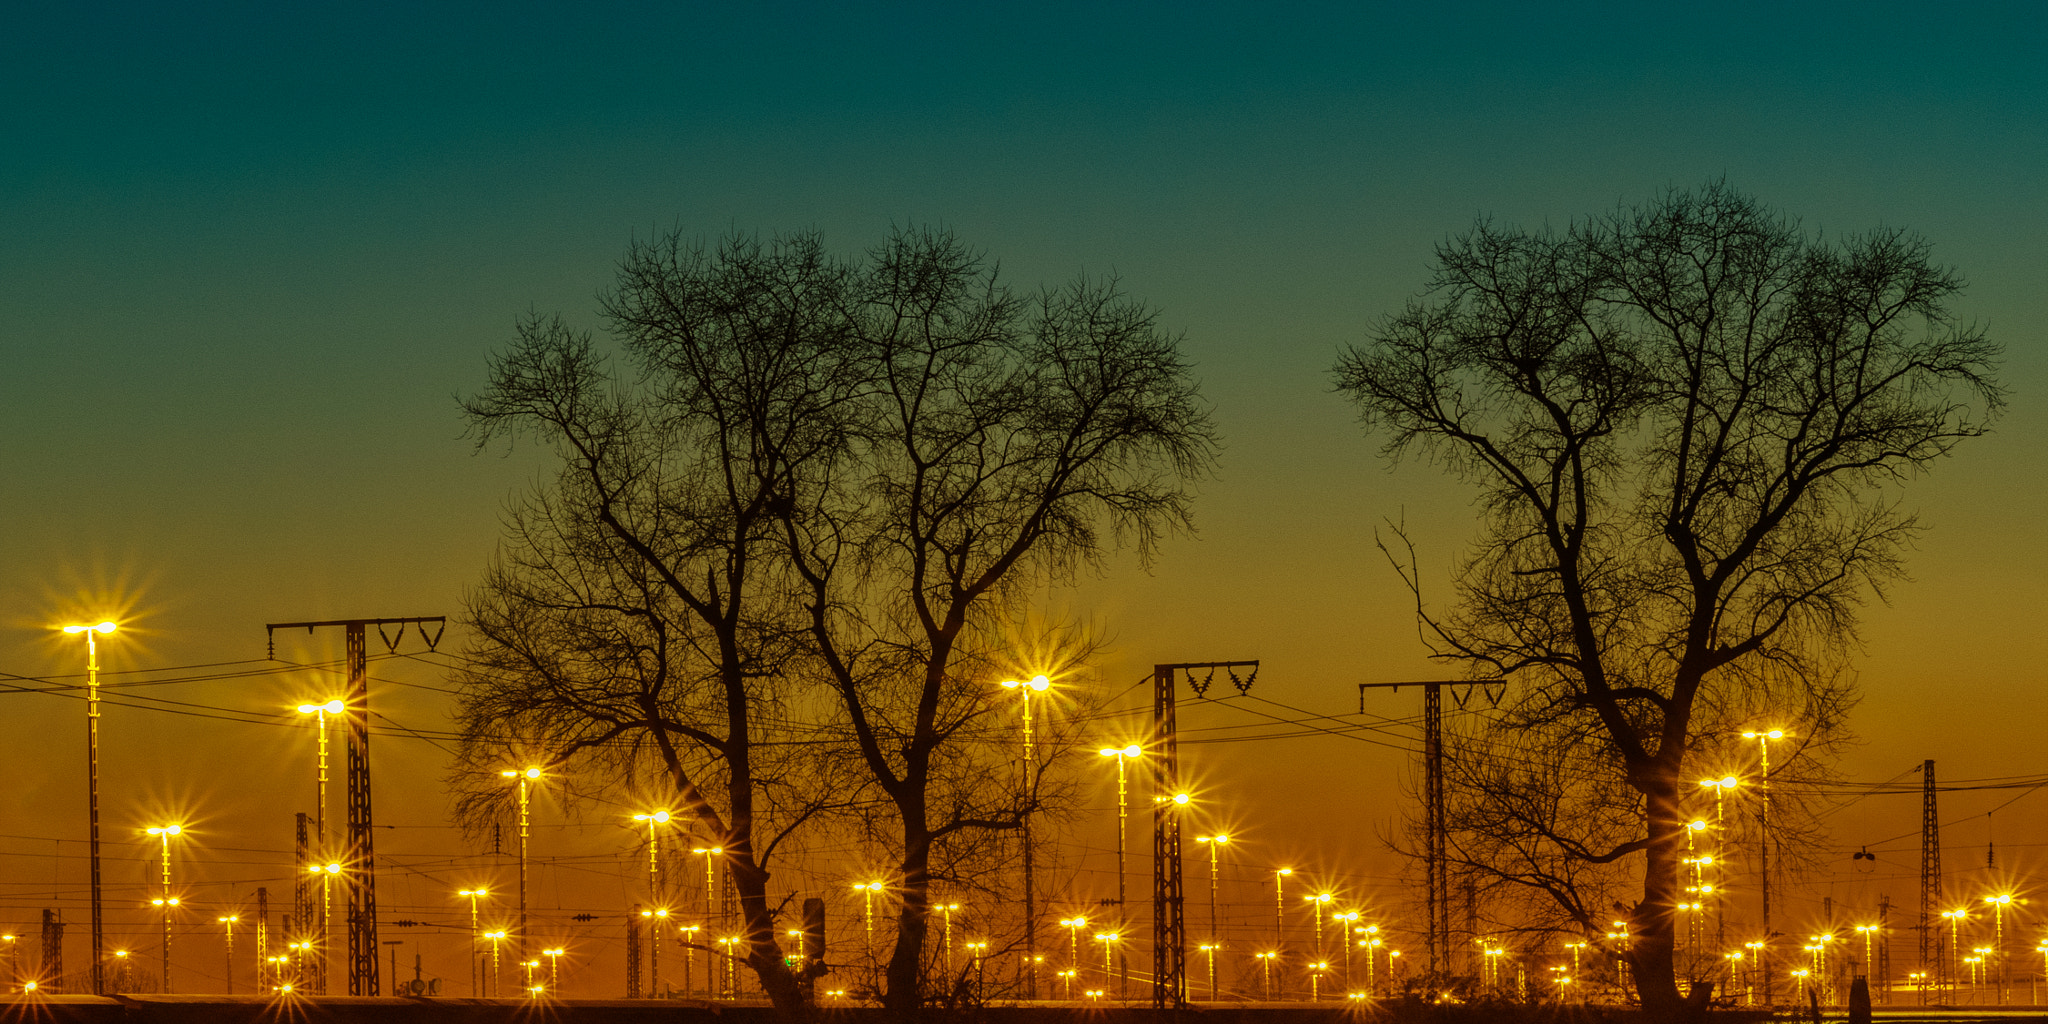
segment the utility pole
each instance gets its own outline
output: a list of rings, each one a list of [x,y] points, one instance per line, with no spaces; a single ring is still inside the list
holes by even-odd
[[[1197,697],[1205,697],[1217,669],[1227,672],[1240,693],[1247,692],[1257,674],[1259,661],[1159,664],[1154,667],[1154,733],[1149,765],[1152,774],[1154,839],[1153,948],[1154,973],[1153,1008],[1180,1010],[1187,1001],[1185,972],[1186,960],[1181,844],[1181,821],[1184,805],[1178,775],[1175,695],[1179,673],[1187,672],[1189,685]],[[1235,670],[1249,668],[1249,674],[1240,680]],[[1206,669],[1206,675],[1198,681],[1193,671]]]
[[[349,995],[380,995],[377,930],[368,727],[366,630],[375,625],[388,649],[395,651],[408,625],[416,625],[431,652],[445,632],[445,616],[310,621],[265,624],[273,660],[275,629],[342,627],[345,633],[348,692],[344,714],[349,724],[347,751],[347,852],[344,877],[347,891],[347,926],[349,953]],[[437,632],[429,637],[423,629],[427,623],[437,624]],[[396,638],[384,634],[384,626],[398,626]]]
[[[1450,890],[1448,874],[1447,833],[1442,726],[1442,688],[1489,686],[1505,682],[1499,679],[1482,679],[1358,684],[1362,714],[1366,689],[1399,689],[1404,686],[1421,686],[1424,692],[1423,753],[1425,764],[1425,805],[1427,916],[1427,947],[1428,969],[1433,978],[1450,972]]]
[[[1921,874],[1920,883],[1919,946],[1922,992],[1938,971],[1945,972],[1949,957],[1942,955],[1938,921],[1942,869],[1941,868],[1934,759],[1923,761],[1923,806]]]

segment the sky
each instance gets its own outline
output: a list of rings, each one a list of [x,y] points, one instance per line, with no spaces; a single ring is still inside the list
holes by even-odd
[[[1476,220],[1554,226],[1720,177],[1829,236],[1894,225],[1921,233],[1971,284],[1956,306],[2003,344],[2012,405],[1998,427],[1907,489],[1931,529],[1908,563],[1913,580],[1866,608],[1846,779],[1881,783],[1934,758],[1944,780],[2038,776],[2048,574],[2041,453],[2048,442],[2048,78],[2040,69],[2048,16],[2027,4],[1434,5],[279,5],[30,5],[1,33],[0,274],[0,672],[76,683],[83,653],[52,624],[117,614],[126,628],[103,648],[109,672],[180,667],[179,679],[260,669],[267,621],[458,614],[499,540],[499,511],[544,469],[534,452],[476,452],[456,410],[527,312],[559,313],[594,330],[596,298],[632,239],[816,230],[843,252],[869,247],[898,225],[940,224],[989,254],[1022,288],[1111,273],[1181,334],[1227,448],[1198,500],[1199,535],[1170,542],[1149,572],[1124,559],[1046,601],[1113,641],[1089,683],[1118,698],[1156,662],[1261,659],[1257,703],[1189,709],[1182,727],[1242,738],[1259,717],[1358,712],[1354,683],[1432,678],[1407,600],[1373,543],[1387,520],[1414,523],[1438,590],[1476,522],[1468,493],[1419,464],[1389,467],[1329,383],[1336,354],[1422,286],[1433,246]],[[169,815],[196,823],[188,867],[218,900],[286,887],[289,820],[311,775],[311,731],[279,710],[330,681],[338,634],[279,638],[284,662],[330,667],[157,685],[151,696],[246,712],[233,722],[142,699],[108,711],[103,779],[128,931],[147,859],[132,830]],[[1233,899],[1250,909],[1264,870],[1295,862],[1367,905],[1392,905],[1401,863],[1384,849],[1413,780],[1413,690],[1370,697],[1393,731],[1184,746],[1215,819],[1243,835]],[[82,963],[83,714],[75,694],[0,694],[10,785],[0,796],[0,923],[23,928],[43,906],[63,906]],[[452,884],[492,868],[446,826],[445,745],[397,734],[375,741],[381,851],[415,866],[380,882],[383,899],[420,919],[453,920]],[[1917,882],[1917,800],[1873,795],[1831,814],[1827,871],[1790,905],[1910,903]],[[2013,884],[2044,887],[2040,795],[1992,789],[1943,795],[1951,868],[1980,867],[1989,842]],[[557,863],[548,899],[616,911],[633,847],[613,808],[549,806]],[[394,724],[431,737],[449,728],[452,699],[432,658],[380,660],[375,705]],[[1081,889],[1112,872],[1111,786],[1061,862]],[[614,936],[601,936],[580,980],[593,994],[618,987]],[[459,945],[429,936],[404,949],[460,986]],[[195,936],[180,986],[214,984]]]

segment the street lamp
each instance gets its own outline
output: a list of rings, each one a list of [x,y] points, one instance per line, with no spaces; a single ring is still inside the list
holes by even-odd
[[[1322,922],[1322,911],[1325,906],[1333,901],[1334,897],[1332,893],[1325,892],[1317,894],[1303,896],[1304,900],[1311,904],[1314,916],[1315,940],[1315,953],[1318,958],[1323,957],[1324,949]]]
[[[864,903],[864,917],[866,937],[866,952],[871,961],[874,954],[874,922],[872,902],[875,894],[884,890],[886,884],[878,880],[866,883],[856,883],[853,888],[863,893]]]
[[[1995,895],[1983,897],[1983,902],[1991,906],[1994,912],[1994,949],[1997,965],[1996,983],[1998,987],[1998,1004],[2003,1005],[2007,998],[2007,960],[2003,937],[2002,920],[2003,911],[2016,901],[2010,892]]]
[[[507,933],[504,929],[485,933],[483,937],[491,942],[491,957],[490,988],[492,997],[498,995],[501,989],[501,950],[503,941],[507,938]]]
[[[225,930],[225,946],[226,954],[225,958],[227,970],[225,978],[226,994],[233,995],[233,962],[232,951],[234,928],[239,919],[239,915],[225,915],[217,918],[217,923],[223,923]]]
[[[1118,820],[1117,843],[1118,868],[1117,879],[1117,903],[1119,916],[1127,913],[1126,868],[1128,802],[1126,765],[1129,759],[1140,756],[1143,748],[1134,743],[1121,748],[1110,747],[1100,748],[1099,755],[1116,759],[1118,790]]]
[[[646,909],[640,910],[640,916],[648,920],[650,977],[649,998],[660,999],[659,983],[658,952],[665,935],[665,923],[669,916],[669,911],[664,906],[650,910]]]
[[[148,835],[160,837],[162,850],[161,865],[161,896],[151,901],[161,909],[162,935],[161,966],[163,975],[162,989],[165,994],[171,993],[170,958],[171,933],[170,924],[170,911],[179,905],[179,900],[171,895],[171,872],[170,839],[182,833],[182,826],[175,824],[164,825],[146,829]]]
[[[691,850],[693,855],[700,855],[705,857],[706,880],[704,896],[704,911],[707,928],[713,920],[723,922],[724,915],[723,894],[719,894],[716,916],[713,912],[714,891],[716,887],[716,858],[723,854],[723,847],[696,847]],[[711,979],[707,976],[707,989]]]
[[[558,960],[567,951],[563,948],[542,950],[544,956],[549,958],[549,974],[548,991],[558,991]]]
[[[1342,913],[1332,913],[1333,922],[1343,921],[1341,933],[1344,950],[1344,965],[1343,984],[1348,993],[1352,988],[1352,948],[1354,944],[1351,939],[1352,929],[1361,916],[1356,910]]]
[[[1272,975],[1271,971],[1273,962],[1279,955],[1277,951],[1257,952],[1256,957],[1262,962],[1263,987],[1265,1000],[1269,1002],[1273,1000]]]
[[[1072,984],[1078,973],[1078,930],[1087,926],[1088,922],[1085,917],[1078,915],[1072,918],[1063,919],[1059,922],[1061,926],[1067,928],[1070,934],[1070,956],[1066,995],[1069,1000],[1072,995]]]
[[[1276,892],[1276,940],[1274,946],[1273,955],[1276,959],[1284,949],[1285,918],[1284,883],[1285,879],[1294,873],[1292,868],[1279,868],[1275,870]]]
[[[1027,960],[1036,954],[1036,915],[1034,872],[1034,856],[1030,823],[1030,813],[1035,786],[1035,753],[1031,701],[1031,694],[1046,692],[1050,684],[1047,676],[1040,674],[1025,680],[1004,680],[1002,687],[1017,690],[1022,699],[1023,744],[1022,783],[1025,802],[1018,820],[1023,851],[1025,940]],[[1034,970],[1026,998],[1036,998],[1036,974]]]
[[[1941,912],[1942,917],[1948,920],[1951,926],[1951,940],[1950,947],[1952,952],[1953,966],[1950,971],[1950,982],[1947,987],[1949,996],[1953,999],[1956,995],[1963,963],[1959,937],[1959,930],[1961,922],[1967,919],[1967,908],[1957,908],[1952,910]]]
[[[702,930],[701,926],[691,925],[679,927],[678,931],[684,936],[683,941],[685,955],[684,966],[684,992],[686,999],[694,992],[693,979],[694,952],[696,941],[696,933]],[[710,975],[710,965],[707,961],[707,996],[709,996],[712,982]]]
[[[481,934],[479,922],[478,900],[491,894],[485,889],[480,887],[473,889],[464,889],[459,891],[458,895],[469,900],[472,912],[471,916],[470,945],[471,958],[472,994],[480,997],[482,993],[482,969],[480,957],[480,946]]]
[[[961,909],[961,905],[954,903],[936,905],[932,908],[938,911],[942,916],[942,930],[945,966],[949,977],[954,969],[953,946],[951,938],[951,919],[952,913]]]
[[[320,994],[326,994],[330,962],[331,910],[331,887],[334,880],[343,870],[343,864],[331,861],[325,864],[312,865],[308,871],[321,879],[322,916],[319,934],[318,955],[315,961],[315,991]],[[306,944],[308,950],[315,948],[313,943]]]
[[[526,944],[528,939],[527,896],[527,866],[529,835],[529,784],[543,777],[543,770],[537,766],[520,770],[507,769],[500,772],[501,777],[516,780],[518,786],[519,820],[519,900],[518,933],[515,951],[522,962],[527,960]]]
[[[1104,984],[1106,989],[1114,973],[1114,968],[1112,962],[1112,951],[1119,936],[1112,932],[1096,933],[1095,938],[1103,947],[1103,956]]]
[[[651,812],[633,814],[633,820],[647,824],[649,847],[649,901],[651,906],[659,906],[662,902],[657,827],[669,823],[670,815],[666,809]],[[657,932],[650,946],[650,992],[659,992],[658,952],[661,944],[661,936]],[[658,916],[665,917],[667,913],[664,908]]]
[[[88,774],[91,950],[92,958],[91,975],[94,995],[104,995],[102,892],[100,849],[98,759],[99,719],[98,667],[96,645],[97,636],[112,634],[119,628],[112,620],[90,625],[76,624],[62,627],[65,634],[85,636],[88,648],[88,683],[87,706],[88,728]]]
[[[1215,953],[1218,948],[1217,943],[1201,943],[1198,949],[1207,955],[1210,993],[1211,1001],[1217,1001],[1217,975],[1215,963]]]
[[[1758,740],[1760,747],[1760,845],[1759,854],[1762,932],[1767,936],[1771,933],[1771,919],[1769,857],[1770,843],[1769,828],[1771,803],[1770,798],[1770,770],[1769,745],[1771,741],[1788,738],[1790,734],[1781,729],[1744,731],[1743,738]],[[1761,962],[1764,985],[1764,1002],[1767,1007],[1773,1004],[1773,977],[1768,959]]]

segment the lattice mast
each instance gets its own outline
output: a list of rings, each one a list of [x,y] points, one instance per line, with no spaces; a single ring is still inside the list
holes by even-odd
[[[1187,1002],[1183,874],[1181,839],[1182,806],[1174,798],[1181,793],[1177,760],[1176,691],[1179,673],[1187,671],[1189,684],[1197,697],[1205,697],[1217,669],[1227,672],[1240,693],[1247,692],[1257,674],[1259,661],[1159,664],[1154,667],[1154,734],[1148,760],[1152,772],[1154,841],[1153,942],[1154,985],[1152,1002],[1155,1009],[1179,1009]],[[1199,681],[1192,673],[1204,669],[1207,674]],[[1250,670],[1244,678],[1236,675],[1239,668]]]
[[[348,692],[344,714],[348,724],[346,757],[347,843],[343,877],[347,896],[349,995],[380,995],[375,887],[375,871],[369,759],[366,630],[375,625],[388,649],[395,651],[408,625],[417,625],[429,651],[434,649],[445,630],[445,616],[335,620],[266,624],[274,656],[274,630],[279,629],[342,627],[345,633]],[[430,623],[438,625],[436,633],[429,637],[423,627]],[[397,626],[396,638],[384,633],[385,626]]]

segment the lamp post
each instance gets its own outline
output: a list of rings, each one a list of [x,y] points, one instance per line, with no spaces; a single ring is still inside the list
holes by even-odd
[[[692,854],[705,856],[705,885],[704,908],[706,927],[710,927],[713,921],[723,922],[724,912],[722,893],[718,897],[717,911],[714,916],[714,891],[716,887],[715,858],[723,854],[722,847],[697,847],[692,849]],[[707,973],[707,989],[711,987],[711,976]]]
[[[317,758],[314,855],[322,857],[326,855],[325,809],[328,803],[327,792],[329,777],[329,745],[324,719],[329,715],[338,715],[344,713],[345,705],[341,699],[333,699],[322,703],[304,703],[297,706],[297,713],[315,716],[317,740]],[[327,950],[331,947],[331,912],[323,914],[318,938],[320,953],[318,972],[320,982],[319,991],[324,993],[328,962]],[[326,893],[326,880],[323,878],[323,901]],[[320,868],[309,865],[310,870],[317,873]]]
[[[118,627],[112,620],[90,625],[77,624],[62,627],[65,634],[85,636],[88,649],[88,683],[87,706],[88,730],[88,771],[91,967],[93,994],[104,995],[102,890],[101,875],[98,772],[99,702],[97,679],[98,666],[96,647],[97,636],[115,633]]]
[[[310,872],[321,879],[322,915],[319,931],[320,938],[317,946],[310,942],[304,944],[309,952],[317,948],[317,957],[315,961],[315,991],[320,994],[326,994],[330,960],[331,912],[332,908],[331,887],[333,881],[344,868],[340,863],[331,861],[325,864],[317,864],[310,867]]]
[[[558,959],[567,952],[564,948],[544,949],[542,954],[548,958],[549,975],[548,990],[552,992],[558,992]]]
[[[1967,908],[1957,908],[1953,910],[1940,912],[1951,924],[1951,939],[1950,943],[1952,966],[1949,972],[1949,984],[1946,988],[1951,999],[1955,998],[1959,986],[1962,967],[1962,950],[1960,946],[1959,933],[1960,923],[1967,918]]]
[[[149,835],[159,837],[161,841],[161,895],[151,902],[161,910],[162,947],[161,951],[162,989],[165,994],[171,993],[170,958],[171,932],[170,925],[171,910],[179,905],[179,900],[171,895],[171,860],[169,843],[171,838],[181,834],[183,828],[175,823],[163,826],[150,827],[146,830]]]
[[[1273,999],[1272,976],[1271,970],[1273,961],[1280,955],[1274,951],[1267,951],[1255,954],[1262,964],[1264,999],[1270,1003]]]
[[[696,933],[701,930],[701,926],[682,926],[678,930],[684,937],[683,941],[685,954],[684,965],[684,991],[686,998],[694,992],[693,982],[694,950],[696,942]],[[707,996],[711,981],[707,971]]]
[[[1782,729],[1744,731],[1743,738],[1759,740],[1760,748],[1760,800],[1759,863],[1762,933],[1767,936],[1771,935],[1770,866],[1770,773],[1769,742],[1790,736]],[[1773,1005],[1773,976],[1767,956],[1760,964],[1764,981],[1764,1003],[1767,1007]]]
[[[502,944],[507,937],[507,932],[502,930],[484,933],[484,937],[491,942],[490,994],[495,997],[501,993],[501,956]]]
[[[1107,747],[1100,749],[1099,755],[1116,759],[1118,789],[1117,870],[1117,898],[1118,916],[1124,917],[1128,915],[1126,881],[1127,832],[1128,805],[1126,765],[1129,759],[1140,756],[1142,752],[1140,745],[1133,743],[1121,748]],[[1126,964],[1123,983],[1119,987],[1119,998],[1127,997],[1128,973]]]
[[[1342,913],[1332,913],[1332,922],[1343,922],[1341,932],[1344,951],[1344,961],[1343,984],[1348,994],[1353,985],[1352,972],[1352,930],[1360,916],[1356,910]]]
[[[1279,868],[1275,870],[1276,890],[1276,935],[1272,958],[1278,959],[1284,949],[1285,916],[1284,885],[1285,879],[1293,874],[1293,868]]]
[[[1322,911],[1334,898],[1333,894],[1326,892],[1302,897],[1312,906],[1314,922],[1315,952],[1317,959],[1322,959],[1324,955],[1324,947],[1322,921]]]
[[[867,956],[872,960],[874,953],[874,922],[872,901],[875,893],[882,891],[885,883],[878,881],[855,884],[854,889],[863,893],[864,902],[865,948]]]
[[[1030,811],[1035,790],[1035,753],[1031,703],[1031,695],[1035,692],[1042,693],[1049,689],[1049,678],[1041,674],[1022,681],[1004,680],[1002,687],[1018,690],[1022,699],[1023,745],[1022,783],[1025,802],[1019,821],[1023,849],[1025,942],[1027,962],[1037,953],[1035,912],[1034,855],[1030,822]],[[1032,972],[1026,998],[1036,998],[1036,973]]]
[[[233,958],[232,953],[234,926],[239,920],[238,914],[217,917],[217,923],[223,924],[225,929],[226,973],[225,978],[226,994],[233,995]]]
[[[113,955],[116,960],[117,969],[114,984],[115,993],[118,994],[130,987],[128,983],[129,975],[129,950],[122,949],[114,951]]]
[[[1215,1002],[1217,998],[1217,975],[1215,961],[1215,955],[1218,945],[1213,943],[1200,943],[1199,950],[1206,954],[1211,1002]]]
[[[1218,915],[1219,865],[1219,857],[1220,849],[1229,844],[1231,836],[1225,834],[1196,837],[1197,843],[1206,845],[1209,849],[1211,866],[1209,893],[1209,931],[1211,939],[1220,945],[1221,940]]]
[[[1368,995],[1377,996],[1377,981],[1376,972],[1377,952],[1382,943],[1377,925],[1366,926],[1363,931],[1368,937],[1359,944],[1365,947],[1368,966]]]
[[[2008,981],[2007,958],[2003,936],[2002,919],[2003,911],[2015,902],[2012,893],[2002,893],[1982,898],[1984,902],[1992,907],[1994,914],[1994,944],[1993,949],[1997,967],[1995,981],[1998,988],[1998,1005],[2006,1004]]]
[[[933,908],[942,914],[942,937],[946,972],[950,976],[954,969],[953,945],[951,935],[951,919],[952,913],[962,908],[958,903],[936,904]]]
[[[657,907],[651,910],[646,909],[640,910],[640,916],[645,919],[648,926],[649,946],[650,982],[648,992],[650,999],[660,999],[659,984],[658,952],[665,933],[665,924],[670,914],[666,907]]]
[[[481,934],[479,923],[478,900],[489,895],[488,890],[480,887],[473,889],[464,889],[459,891],[459,896],[469,899],[471,912],[470,947],[472,994],[478,997],[482,996],[482,967],[480,957],[480,948]]]
[[[527,905],[527,868],[529,837],[529,784],[544,776],[540,767],[529,767],[522,770],[505,769],[500,772],[501,777],[517,780],[520,821],[519,819],[519,875],[518,879],[519,897],[518,929],[515,951],[521,962],[527,961],[528,924]]]
[[[976,999],[980,999],[984,989],[987,942],[982,941],[966,943],[975,967],[976,979]]]
[[[659,909],[660,913],[655,916],[664,918],[668,915],[663,903],[660,881],[660,865],[657,828],[670,820],[670,814],[666,809],[650,812],[633,814],[633,820],[647,824],[649,851],[649,905]],[[657,933],[650,945],[650,992],[659,992],[658,951],[662,941]]]
[[[1111,932],[1097,933],[1095,938],[1103,947],[1103,955],[1104,985],[1106,990],[1115,972],[1112,959],[1113,948],[1119,936]]]
[[[1066,998],[1071,999],[1073,982],[1078,975],[1078,931],[1089,923],[1084,916],[1078,916],[1061,920],[1060,925],[1068,929],[1070,934],[1070,950],[1069,969],[1067,973]]]

